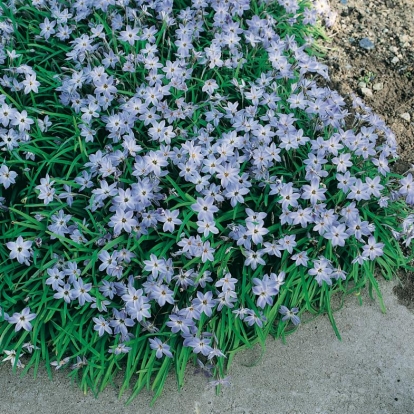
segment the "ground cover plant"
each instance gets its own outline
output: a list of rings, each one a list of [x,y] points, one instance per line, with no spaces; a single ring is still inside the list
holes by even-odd
[[[188,362],[194,362],[218,386],[228,384],[225,371],[237,350],[263,342],[269,334],[280,338],[300,323],[300,315],[327,312],[336,331],[329,298],[335,292],[357,292],[366,285],[382,299],[374,273],[376,267],[388,279],[396,268],[407,263],[399,244],[409,247],[414,236],[414,216],[409,211],[414,202],[413,176],[393,174],[389,166],[397,157],[394,133],[357,97],[349,110],[342,96],[326,86],[327,68],[317,60],[316,37],[324,35],[318,20],[330,25],[334,18],[326,1],[206,1],[83,0],[71,1],[25,0],[1,3],[0,88],[0,351],[14,368],[36,373],[43,360],[51,376],[53,369],[67,369],[83,388],[98,393],[121,371],[123,376],[122,393],[132,387],[131,401],[145,386],[160,394],[168,372],[173,369],[181,387]]]

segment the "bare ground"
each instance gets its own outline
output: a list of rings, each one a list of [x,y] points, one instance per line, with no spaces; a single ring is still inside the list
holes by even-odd
[[[330,33],[332,40],[326,61],[330,69],[331,86],[345,96],[355,93],[359,94],[374,111],[381,115],[396,135],[401,159],[399,167],[408,171],[414,161],[414,0],[377,0],[372,2],[365,0],[331,0],[331,6],[339,14]],[[362,47],[359,42],[366,38],[374,45],[369,49]]]

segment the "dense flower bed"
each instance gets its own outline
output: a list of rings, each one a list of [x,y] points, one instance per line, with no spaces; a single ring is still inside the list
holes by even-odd
[[[392,173],[388,164],[397,158],[395,135],[358,97],[353,100],[353,115],[340,95],[326,86],[327,68],[316,57],[315,37],[324,35],[317,19],[331,25],[335,17],[325,0],[234,1],[208,0],[179,1],[127,0],[74,1],[24,0],[1,4],[0,87],[0,261],[0,350],[14,367],[37,369],[41,360],[58,369],[70,366],[83,387],[99,392],[121,368],[125,376],[122,392],[131,384],[134,396],[147,384],[159,394],[169,369],[174,366],[180,386],[188,360],[197,360],[203,371],[215,376],[212,385],[226,385],[225,368],[236,350],[272,335],[281,337],[289,323],[299,325],[301,312],[328,312],[335,329],[330,303],[331,292],[358,290],[368,283],[380,295],[373,273],[376,263],[386,276],[405,262],[396,239],[402,239],[408,247],[414,235],[409,206],[414,204],[414,183],[411,173],[403,177]]]

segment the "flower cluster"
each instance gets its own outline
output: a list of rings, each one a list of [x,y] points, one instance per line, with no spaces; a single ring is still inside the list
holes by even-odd
[[[262,2],[207,0],[177,1],[154,0],[76,1],[33,0],[20,2],[31,9],[35,45],[52,53],[50,61],[40,54],[34,66],[31,49],[24,49],[25,29],[1,16],[0,33],[6,41],[0,45],[0,64],[8,68],[0,80],[0,145],[4,154],[0,172],[0,182],[6,243],[0,255],[17,277],[28,276],[23,289],[45,289],[45,296],[35,309],[54,321],[54,328],[71,322],[78,325],[91,345],[105,350],[106,362],[146,346],[157,359],[177,358],[185,348],[220,367],[219,358],[252,336],[258,327],[270,331],[279,312],[278,324],[299,323],[298,306],[312,311],[308,292],[347,281],[347,275],[383,255],[387,261],[393,250],[385,241],[399,222],[390,212],[396,206],[414,205],[414,182],[411,174],[392,182],[388,163],[397,156],[395,135],[358,97],[353,100],[354,124],[349,128],[350,115],[343,97],[323,84],[328,78],[327,67],[312,56],[313,27],[319,17],[331,26],[335,17],[325,0]],[[4,319],[29,332],[34,314],[27,308]],[[412,240],[412,219],[406,219],[400,233]],[[53,364],[58,369],[70,361],[61,350]],[[10,11],[23,20],[25,7],[16,5]],[[89,363],[77,351],[75,370]],[[10,313],[15,304],[7,301],[1,305]],[[56,306],[64,309],[60,316],[52,314]],[[303,291],[291,297],[291,288]]]

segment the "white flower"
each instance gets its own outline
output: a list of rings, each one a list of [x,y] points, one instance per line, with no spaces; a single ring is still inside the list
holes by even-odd
[[[15,59],[21,56],[21,54],[18,54],[15,50],[11,50],[11,51],[8,50],[6,51],[8,55],[11,60]]]
[[[206,80],[202,88],[203,93],[204,92],[208,92],[206,93],[211,94],[218,88],[218,86],[217,82],[213,79],[208,79],[210,80]]]
[[[4,351],[4,352],[7,356],[3,360],[3,362],[10,360],[12,367],[13,365],[14,367],[17,356],[16,358],[16,351],[14,350],[9,350],[11,351],[5,350]],[[25,366],[25,365],[21,363],[20,359],[18,359],[17,364],[16,366],[19,368],[24,368]]]
[[[7,189],[10,185],[15,183],[15,178],[17,177],[17,173],[13,171],[10,171],[8,167],[6,165],[2,165],[0,168],[0,184],[4,184],[2,185]]]
[[[24,81],[22,81],[22,83],[25,87],[24,92],[25,94],[29,94],[32,91],[36,93],[38,93],[38,88],[40,84],[41,83],[36,80],[36,75],[28,75]]]
[[[68,363],[70,359],[70,357],[66,357],[59,361],[54,361],[49,364],[55,367],[55,370],[58,370]]]
[[[7,319],[10,324],[16,324],[15,329],[16,332],[20,330],[22,328],[27,331],[31,331],[32,330],[32,326],[30,322],[31,320],[35,319],[37,315],[33,313],[34,314],[30,313],[30,309],[29,307],[22,309],[24,310],[20,313],[17,312]]]
[[[43,36],[46,40],[49,39],[50,36],[55,33],[55,29],[54,28],[56,24],[56,21],[49,21],[49,19],[47,18],[45,18],[44,22],[39,24],[39,28],[41,29],[40,36]]]
[[[22,348],[26,349],[28,353],[32,353],[34,349],[35,350],[41,349],[40,348],[34,345],[30,342],[29,342],[22,344]]]
[[[30,130],[30,125],[34,123],[34,121],[28,117],[27,111],[25,110],[24,110],[20,113],[15,113],[14,120],[13,118],[11,124],[14,126],[18,126],[20,132],[22,132],[26,130]]]
[[[32,241],[24,241],[20,235],[15,242],[10,242],[6,243],[7,248],[11,251],[9,256],[11,260],[17,258],[19,263],[29,265],[29,259],[31,255],[31,251]]]

